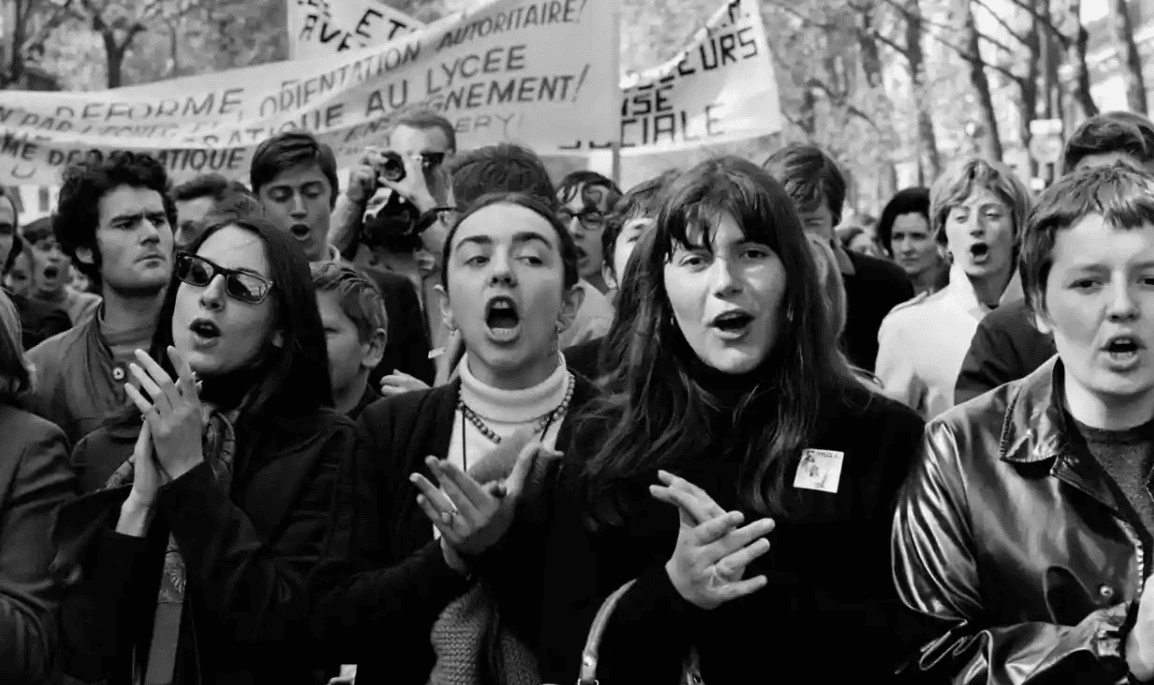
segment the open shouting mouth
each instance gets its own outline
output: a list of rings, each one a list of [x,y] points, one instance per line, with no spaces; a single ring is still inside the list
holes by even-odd
[[[491,298],[487,304],[485,314],[485,319],[490,338],[500,342],[512,342],[518,337],[521,330],[521,318],[515,301],[510,297],[501,295]]]

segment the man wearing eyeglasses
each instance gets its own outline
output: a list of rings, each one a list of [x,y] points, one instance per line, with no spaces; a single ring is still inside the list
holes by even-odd
[[[575,171],[566,176],[558,186],[557,196],[560,207],[557,215],[573,236],[578,250],[578,268],[581,279],[579,284],[585,292],[584,299],[573,323],[562,335],[560,343],[563,348],[577,345],[602,336],[607,332],[613,317],[613,308],[606,294],[609,289],[604,277],[605,258],[602,238],[607,225],[607,217],[622,195],[617,185],[607,177],[593,171]]]
[[[454,206],[447,167],[456,152],[455,130],[449,121],[432,112],[420,111],[403,116],[390,131],[387,150],[368,148],[361,166],[352,169],[345,192],[339,197],[333,210],[329,242],[358,266],[388,269],[409,278],[417,288],[433,347],[444,345],[448,333],[441,324],[435,288],[439,280],[439,262],[449,225],[443,218]],[[386,152],[394,154],[391,168],[386,165]],[[403,166],[401,174],[393,173]]]

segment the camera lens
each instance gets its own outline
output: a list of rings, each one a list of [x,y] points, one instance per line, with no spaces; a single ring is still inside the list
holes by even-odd
[[[404,179],[406,174],[403,158],[398,153],[391,151],[383,153],[383,159],[380,169],[380,174],[386,179],[391,182],[398,182]]]

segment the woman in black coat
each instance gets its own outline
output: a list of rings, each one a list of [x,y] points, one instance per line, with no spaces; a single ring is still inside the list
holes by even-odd
[[[543,497],[520,510],[517,526],[482,564],[482,574],[494,587],[506,622],[535,649],[545,683],[574,683],[581,669],[582,648],[595,613],[610,594],[635,580],[621,597],[603,635],[596,677],[603,683],[676,683],[693,656],[704,682],[714,685],[760,682],[794,674],[809,683],[888,682],[903,652],[906,616],[892,585],[887,542],[894,498],[917,448],[923,425],[915,414],[858,383],[837,349],[833,321],[825,308],[812,254],[789,198],[778,183],[746,160],[726,158],[703,163],[674,182],[663,204],[655,230],[638,244],[636,329],[604,394],[578,428]]]
[[[58,611],[62,587],[48,571],[55,551],[51,544],[50,529],[58,508],[76,497],[76,480],[69,463],[65,436],[57,426],[15,406],[20,397],[30,389],[33,377],[24,355],[18,311],[5,293],[0,291],[0,474],[0,683],[34,683],[43,681],[51,671],[57,645]]]
[[[106,484],[63,512],[56,533],[62,542],[61,569],[78,560],[81,574],[64,605],[64,672],[83,681],[205,683],[303,683],[312,681],[305,578],[320,555],[338,464],[352,446],[353,425],[333,411],[323,333],[307,262],[289,236],[260,219],[230,219],[211,226],[177,259],[151,354],[139,351],[128,393],[135,403],[135,416],[91,434],[75,447],[74,458],[86,482]]]
[[[456,379],[447,385],[391,397],[369,407],[358,421],[356,454],[340,477],[333,534],[325,558],[312,581],[317,629],[336,659],[357,666],[357,684],[426,685],[437,662],[435,624],[448,605],[471,589],[476,560],[507,529],[535,455],[567,444],[572,428],[570,417],[593,395],[591,383],[571,373],[556,344],[581,304],[574,241],[547,206],[530,196],[513,194],[484,197],[462,215],[445,244],[442,311],[449,329],[459,331],[465,350]],[[498,489],[480,487],[487,479],[477,467],[502,459],[519,465]],[[462,639],[475,645],[482,636],[464,629]],[[445,512],[433,522],[427,517],[435,510]]]

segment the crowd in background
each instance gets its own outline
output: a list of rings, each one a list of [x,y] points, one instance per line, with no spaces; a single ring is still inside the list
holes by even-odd
[[[340,186],[334,152],[307,132],[283,132],[258,146],[245,184],[209,174],[173,187],[162,165],[145,154],[94,155],[68,168],[54,214],[20,227],[12,199],[0,198],[0,679],[8,684],[379,683],[393,684],[755,682],[802,676],[807,682],[1102,683],[1154,681],[1154,592],[1145,584],[1154,531],[1154,123],[1116,112],[1090,118],[1066,141],[1062,176],[1036,198],[1009,168],[980,158],[956,159],[931,187],[899,190],[874,222],[843,223],[847,184],[835,161],[814,145],[787,145],[760,162],[726,156],[665,173],[624,192],[608,177],[581,170],[555,184],[534,152],[511,144],[459,151],[453,126],[432,112],[406,115]]]

